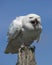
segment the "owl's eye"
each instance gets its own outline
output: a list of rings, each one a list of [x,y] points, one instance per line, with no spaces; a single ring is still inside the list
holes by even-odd
[[[29,17],[30,19],[34,17]]]
[[[36,18],[35,20],[31,21],[31,24],[37,25],[39,23]]]
[[[35,24],[35,21],[31,21],[32,24]]]

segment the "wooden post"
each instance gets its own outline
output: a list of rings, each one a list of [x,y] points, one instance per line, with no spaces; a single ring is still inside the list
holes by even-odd
[[[35,56],[35,52],[34,54],[35,50],[35,46],[34,48],[30,47],[32,48],[28,48],[27,46],[21,46],[21,48],[19,48],[18,57],[19,58],[17,63],[15,64],[18,65],[36,65]]]

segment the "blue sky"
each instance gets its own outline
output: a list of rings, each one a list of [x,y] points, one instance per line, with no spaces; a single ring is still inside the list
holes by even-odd
[[[51,30],[52,26],[52,0],[0,0],[0,65],[15,65],[17,60],[17,54],[11,55],[13,54],[4,54],[4,51],[6,47],[7,43],[7,35],[6,37],[8,29],[8,28],[13,19],[14,19],[18,16],[25,15],[30,13],[34,13],[40,15],[41,17],[43,29],[41,36],[41,38],[38,44],[36,42],[32,43],[36,46],[36,57],[37,65],[48,65],[52,64],[52,50],[51,52],[52,48],[52,28]]]

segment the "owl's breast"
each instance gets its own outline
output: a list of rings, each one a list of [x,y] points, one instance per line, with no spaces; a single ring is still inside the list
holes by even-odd
[[[32,31],[26,31],[26,29],[23,33],[23,35],[22,39],[24,43],[29,43],[37,39],[38,35],[39,35],[38,32]]]

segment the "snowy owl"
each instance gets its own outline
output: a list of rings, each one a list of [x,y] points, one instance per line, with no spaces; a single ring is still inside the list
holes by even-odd
[[[8,43],[6,48],[5,51],[6,55],[8,53],[18,53],[18,48],[19,50],[20,46],[24,44],[25,45],[30,46],[34,40],[38,42],[40,38],[40,33],[41,35],[42,30],[41,17],[39,15],[35,14],[28,14],[28,15],[16,17],[17,18],[13,20],[9,27],[8,33],[7,38],[8,36]]]

